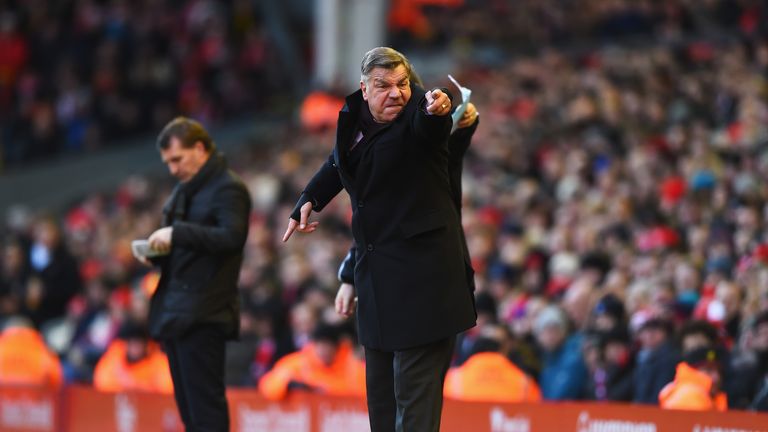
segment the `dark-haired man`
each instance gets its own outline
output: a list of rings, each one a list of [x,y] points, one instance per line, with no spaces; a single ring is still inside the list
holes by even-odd
[[[187,431],[229,431],[229,421],[224,382],[225,341],[237,337],[239,326],[239,305],[237,285],[244,245],[247,237],[250,196],[242,181],[231,171],[206,130],[196,121],[181,116],[167,124],[158,137],[157,144],[162,160],[179,182],[163,209],[163,226],[148,237],[151,251],[167,254],[151,260],[161,268],[161,277],[156,292],[151,300],[149,326],[152,337],[160,340],[168,356],[176,401]]]

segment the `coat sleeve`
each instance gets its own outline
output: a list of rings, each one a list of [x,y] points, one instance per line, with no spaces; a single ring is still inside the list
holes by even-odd
[[[305,188],[291,213],[290,218],[300,221],[300,208],[307,202],[312,202],[313,211],[320,212],[343,188],[337,169],[333,154],[331,154],[326,161],[316,173]]]
[[[173,223],[172,245],[195,250],[205,251],[209,253],[223,253],[240,251],[244,246],[247,237],[250,208],[250,198],[246,188],[241,183],[233,183],[224,187],[216,193],[211,204],[215,224],[209,225],[201,225],[196,223],[177,221]]]
[[[340,282],[345,283],[354,284],[354,269],[356,262],[356,248],[354,245],[350,247],[349,251],[342,262],[339,268],[337,276]]]
[[[444,146],[449,136],[452,125],[452,120],[451,116],[447,114],[441,116],[429,114],[426,110],[426,96],[422,95],[418,102],[417,108],[412,119],[412,126],[419,141],[431,147],[437,147]],[[453,100],[452,94],[448,90],[443,88],[442,91],[447,94],[450,99]]]

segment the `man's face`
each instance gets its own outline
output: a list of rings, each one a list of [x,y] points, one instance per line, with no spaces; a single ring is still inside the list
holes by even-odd
[[[161,158],[163,162],[167,165],[169,172],[181,182],[186,182],[193,178],[208,159],[209,155],[206,151],[203,143],[198,141],[191,148],[184,148],[181,141],[176,137],[171,137],[168,148],[160,150]]]
[[[370,72],[368,79],[360,83],[363,94],[363,98],[367,101],[374,120],[380,123],[388,123],[393,121],[402,111],[410,99],[411,95],[411,91],[408,71],[404,65],[399,65],[395,69],[375,68]]]
[[[565,329],[557,325],[548,325],[539,331],[536,335],[537,341],[545,352],[552,352],[558,349],[564,341],[566,337]]]
[[[126,341],[126,358],[129,363],[134,363],[139,361],[143,359],[147,356],[148,352],[147,345],[147,341],[143,339],[139,338],[131,338]]]
[[[338,345],[330,342],[322,340],[317,340],[319,341],[315,341],[315,351],[318,357],[325,366],[330,367],[333,363],[335,359],[336,354],[338,350]]]

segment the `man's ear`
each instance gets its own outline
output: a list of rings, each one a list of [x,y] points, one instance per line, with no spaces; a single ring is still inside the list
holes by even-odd
[[[367,101],[368,99],[367,91],[367,87],[364,81],[361,80],[360,82],[360,86],[362,93],[363,99]]]
[[[208,153],[203,142],[201,141],[196,141],[194,145],[194,149],[198,152],[205,153],[207,154]]]

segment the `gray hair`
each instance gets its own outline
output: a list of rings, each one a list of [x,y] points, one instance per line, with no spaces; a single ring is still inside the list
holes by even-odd
[[[567,331],[568,325],[567,319],[563,311],[558,306],[550,305],[540,311],[534,320],[533,329],[536,335],[548,327],[557,327],[563,330]]]
[[[403,54],[392,48],[388,47],[377,47],[368,51],[364,56],[361,62],[361,81],[367,81],[370,73],[374,68],[382,68],[392,70],[401,65],[405,67],[409,77],[411,76],[413,72],[411,64]]]

